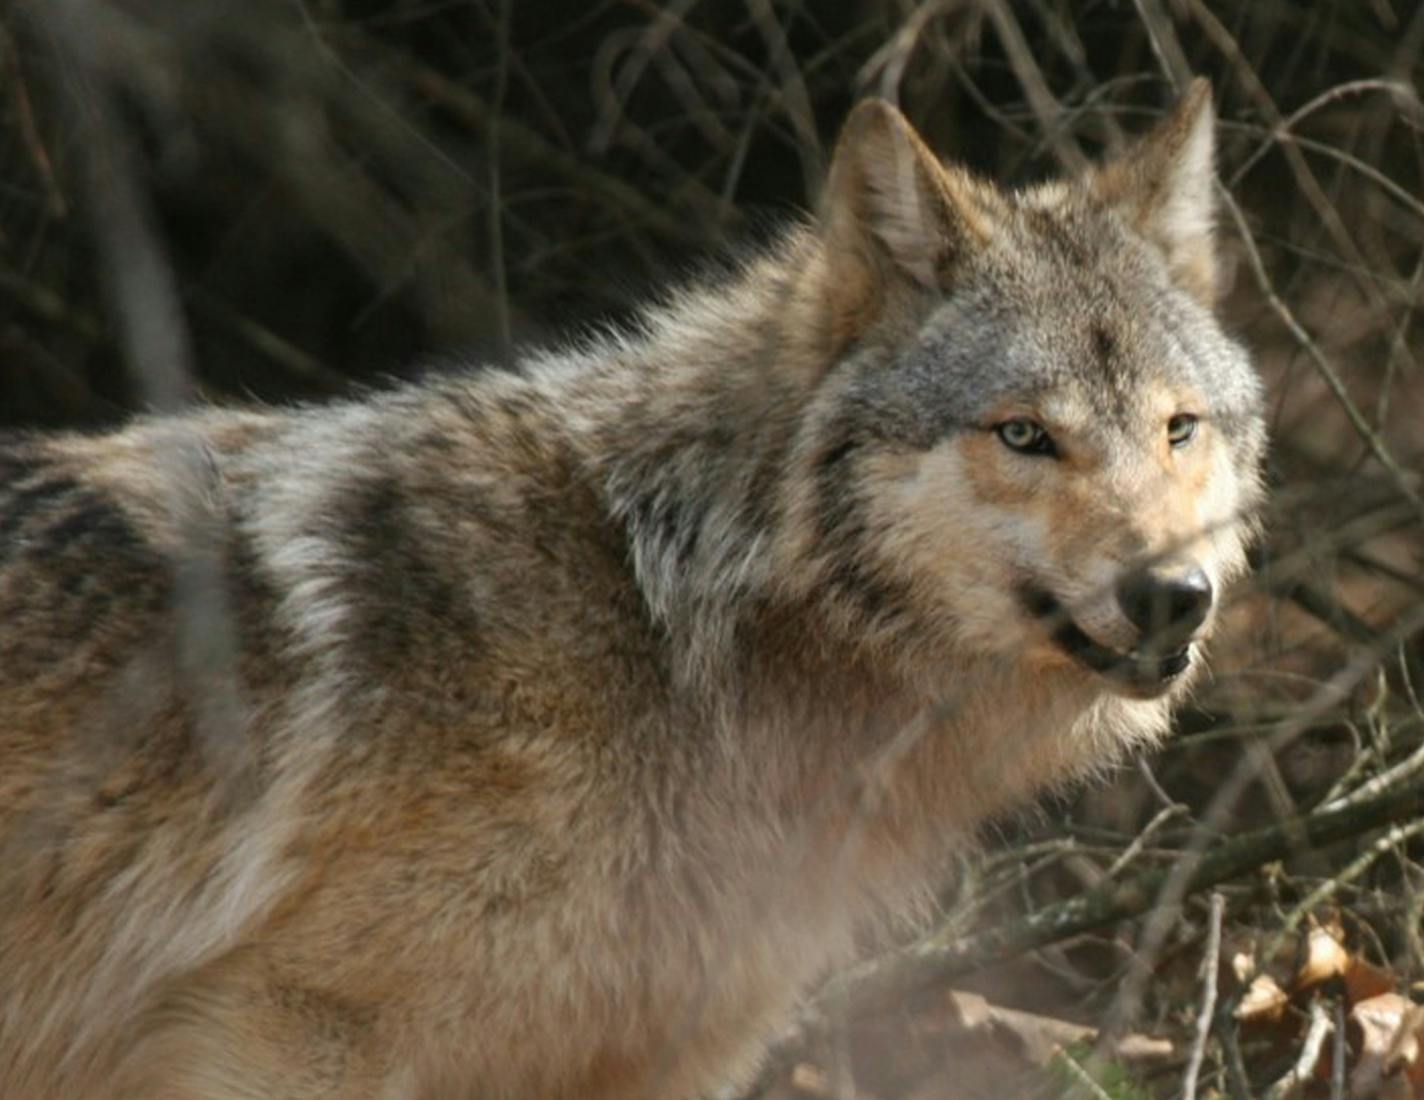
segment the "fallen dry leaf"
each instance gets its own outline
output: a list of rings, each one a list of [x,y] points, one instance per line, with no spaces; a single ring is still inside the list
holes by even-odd
[[[1400,994],[1389,992],[1362,1000],[1353,1006],[1349,1016],[1353,1037],[1358,1038],[1358,1054],[1349,1078],[1351,1100],[1365,1100],[1393,1093],[1412,1098],[1421,1095],[1419,1088],[1421,1033],[1424,1029],[1424,1010]]]
[[[1254,1023],[1279,1020],[1290,1000],[1270,974],[1260,974],[1254,978],[1235,1010],[1235,1016],[1240,1021]]]
[[[1347,1003],[1354,1005],[1387,993],[1394,993],[1397,984],[1393,975],[1358,956],[1353,955],[1344,975]]]
[[[1344,977],[1351,963],[1351,957],[1332,928],[1316,926],[1308,930],[1306,941],[1306,957],[1295,977],[1293,991],[1310,988],[1336,977]]]

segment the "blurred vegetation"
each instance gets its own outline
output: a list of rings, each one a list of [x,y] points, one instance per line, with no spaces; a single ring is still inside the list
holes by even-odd
[[[196,395],[221,402],[317,400],[429,371],[511,359],[515,347],[621,318],[656,289],[812,210],[836,128],[855,99],[878,94],[898,101],[942,153],[1010,183],[1071,169],[1150,124],[1192,72],[1212,78],[1219,108],[1227,323],[1254,349],[1271,391],[1273,508],[1255,582],[1238,596],[1207,687],[1164,755],[1106,788],[1005,829],[948,898],[935,979],[854,1031],[835,1013],[810,1016],[761,1087],[769,1095],[1001,1096],[1012,1071],[1017,1095],[1069,1087],[1111,1095],[1347,1095],[1323,1067],[1330,1051],[1359,1071],[1368,1043],[1345,972],[1366,965],[1406,997],[1424,977],[1416,791],[1424,768],[1421,666],[1424,376],[1416,317],[1424,275],[1420,69],[1424,13],[1400,0],[942,0],[28,0],[0,17],[0,427],[98,427]],[[1138,1059],[1104,1055],[1112,1075],[1064,1084],[1064,1061],[1017,1054],[981,1082],[944,1052],[987,1059],[983,1036],[935,999],[953,981],[990,999],[1094,1028],[1099,1052],[1131,1035],[1167,1036],[1171,1052]],[[1066,904],[1139,884],[1153,887],[1060,935],[976,942],[974,929],[1051,926]],[[1259,862],[1206,882],[1201,855],[1246,828],[1276,837]],[[1302,979],[1301,962],[1324,927],[1347,959],[1325,983]],[[1268,1034],[1241,1008],[1270,974],[1285,1001]],[[182,308],[157,335],[141,322],[167,287]],[[1321,1019],[1333,1029],[1304,1078],[1287,1082]],[[1377,1082],[1349,1083],[1349,1095],[1379,1095],[1404,1072],[1383,1056]],[[1321,816],[1359,808],[1350,832],[1321,830]],[[1222,896],[1226,929],[1212,925],[1205,891]],[[1207,988],[1220,1005],[1197,1026]],[[1214,943],[1220,973],[1199,965]]]

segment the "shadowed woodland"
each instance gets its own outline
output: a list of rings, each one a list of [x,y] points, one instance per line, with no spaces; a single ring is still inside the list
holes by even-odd
[[[1011,184],[1075,169],[1148,127],[1195,73],[1211,78],[1217,98],[1225,322],[1254,352],[1270,393],[1271,507],[1253,578],[1234,594],[1212,668],[1163,752],[1095,788],[999,826],[963,865],[929,934],[903,943],[867,943],[864,963],[830,980],[766,1069],[760,1098],[1424,1097],[1424,670],[1424,363],[1417,313],[1424,290],[1423,12],[1399,0],[1148,0],[1071,3],[1055,0],[31,0],[0,15],[0,427],[96,429],[196,401],[282,404],[351,395],[424,373],[511,362],[516,348],[623,321],[640,301],[814,209],[836,130],[855,100],[877,94],[899,103],[940,153]]]

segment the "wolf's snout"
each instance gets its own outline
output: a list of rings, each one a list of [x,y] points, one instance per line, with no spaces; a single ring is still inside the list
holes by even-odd
[[[1125,576],[1117,585],[1117,599],[1124,615],[1146,638],[1169,637],[1175,639],[1186,639],[1201,627],[1211,611],[1214,595],[1211,581],[1200,567],[1194,565],[1188,571],[1168,573],[1158,570],[1138,570]]]

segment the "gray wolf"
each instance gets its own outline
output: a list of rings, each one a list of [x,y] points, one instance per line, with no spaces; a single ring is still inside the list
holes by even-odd
[[[10,437],[0,449],[0,1073],[4,1097],[197,1100],[690,1099],[747,1080],[799,994],[850,953],[859,930],[921,913],[953,849],[988,818],[1154,741],[1202,665],[1201,646],[1251,533],[1263,439],[1260,390],[1246,355],[1213,320],[1213,124],[1209,90],[1199,83],[1154,131],[1085,175],[1010,192],[936,160],[898,110],[875,100],[856,108],[839,141],[820,214],[730,275],[668,295],[628,331],[525,357],[516,368],[439,379],[324,409],[221,411],[139,420],[114,434]]]

